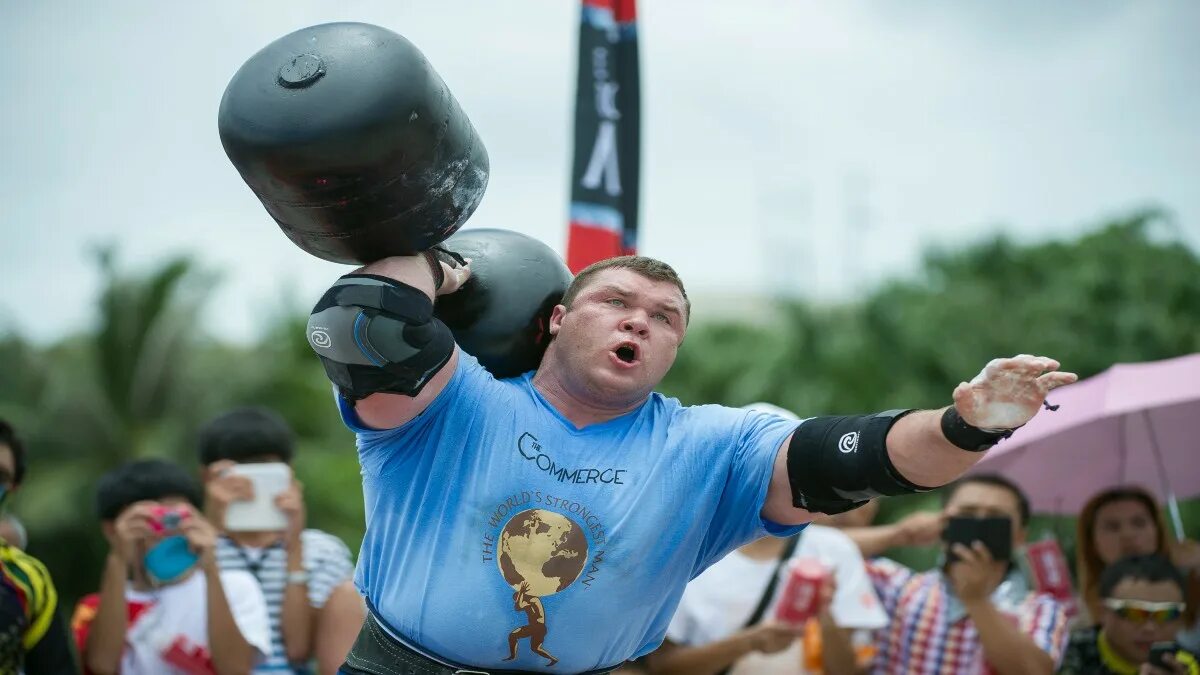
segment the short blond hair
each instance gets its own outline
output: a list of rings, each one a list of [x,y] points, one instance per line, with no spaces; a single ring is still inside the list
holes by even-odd
[[[582,270],[576,275],[563,296],[561,303],[569,309],[581,290],[596,274],[609,269],[627,269],[653,280],[671,283],[678,288],[685,302],[685,323],[690,321],[691,305],[682,281],[674,269],[669,265],[656,259],[644,256],[628,255],[604,259],[592,264]]]

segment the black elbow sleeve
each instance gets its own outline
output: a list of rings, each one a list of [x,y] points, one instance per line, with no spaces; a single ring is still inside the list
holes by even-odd
[[[350,274],[342,277],[328,290],[311,312],[307,328],[309,343],[320,358],[327,375],[347,399],[356,400],[377,392],[390,392],[415,397],[434,375],[449,361],[454,349],[454,339],[448,327],[433,316],[433,302],[421,290],[385,277],[366,274]]]
[[[833,514],[857,508],[872,498],[922,492],[932,489],[913,484],[900,474],[890,460],[886,445],[887,434],[894,422],[912,410],[893,410],[872,415],[818,417],[805,420],[794,433],[788,449],[787,468],[794,506],[811,512]]]

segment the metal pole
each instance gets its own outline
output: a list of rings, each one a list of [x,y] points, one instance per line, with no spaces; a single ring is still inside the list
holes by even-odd
[[[1151,449],[1159,474],[1163,490],[1166,495],[1167,507],[1171,518],[1177,541],[1184,541],[1184,533],[1181,516],[1176,497],[1171,487],[1148,410],[1141,410],[1146,426]]]

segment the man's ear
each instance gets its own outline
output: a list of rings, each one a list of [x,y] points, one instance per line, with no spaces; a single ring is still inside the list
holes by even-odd
[[[561,327],[563,318],[568,310],[564,305],[560,304],[553,308],[549,321],[548,331],[552,336],[557,334]]]
[[[101,523],[102,532],[107,540],[112,540],[115,535],[115,522],[110,520],[106,520]]]

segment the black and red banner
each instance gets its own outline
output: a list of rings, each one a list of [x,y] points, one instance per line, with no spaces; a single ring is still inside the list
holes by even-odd
[[[636,24],[636,0],[582,0],[574,138],[574,152],[567,255],[567,263],[573,273],[596,261],[611,257],[634,253],[637,245],[640,147],[640,108],[638,46]]]

